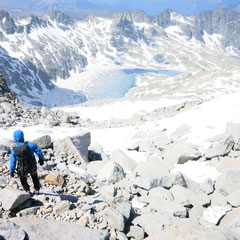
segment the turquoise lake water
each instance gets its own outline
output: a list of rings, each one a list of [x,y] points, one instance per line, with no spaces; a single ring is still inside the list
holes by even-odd
[[[179,74],[180,73],[176,71],[166,70],[158,70],[148,69],[134,68],[132,69],[126,69],[117,71],[106,76],[106,78],[101,80],[101,82],[97,84],[89,91],[87,99],[90,100],[103,99],[107,99],[120,98],[124,97],[127,92],[132,88],[136,86],[136,80],[138,76],[144,74],[148,73],[152,73],[161,75],[174,76]]]

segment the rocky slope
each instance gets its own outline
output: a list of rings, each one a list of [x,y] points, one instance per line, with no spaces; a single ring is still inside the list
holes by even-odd
[[[193,240],[193,236],[205,240],[218,239],[238,239],[240,235],[238,212],[240,204],[238,199],[240,174],[239,167],[240,147],[239,149],[240,129],[239,124],[228,123],[225,133],[212,139],[213,145],[203,153],[198,150],[198,146],[182,140],[171,139],[162,131],[149,131],[136,133],[134,145],[129,146],[129,151],[144,152],[149,155],[146,168],[146,163],[135,161],[119,149],[115,149],[110,156],[106,154],[100,143],[91,143],[91,132],[83,132],[76,136],[53,141],[49,135],[45,135],[33,141],[43,150],[46,164],[38,169],[42,188],[40,194],[32,196],[22,190],[18,177],[10,178],[9,173],[9,156],[11,143],[5,141],[1,143],[0,176],[0,212],[1,220],[0,235],[7,239],[37,239],[41,236],[51,239],[65,239],[70,236],[82,235],[86,239],[157,239],[161,238],[172,239],[186,239]],[[211,176],[200,183],[195,182],[180,172],[170,172],[176,163],[181,164],[191,161],[198,162],[199,167],[203,164],[209,167],[217,167],[219,172],[218,177]],[[72,229],[70,234],[67,230],[62,231],[63,227],[62,222],[67,222],[63,225]],[[72,127],[76,127],[73,123]]]

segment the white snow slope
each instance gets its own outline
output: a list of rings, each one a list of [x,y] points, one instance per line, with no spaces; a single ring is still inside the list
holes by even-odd
[[[226,124],[229,122],[240,123],[240,91],[234,93],[221,96],[190,109],[172,117],[160,120],[146,122],[144,125],[117,128],[97,129],[91,129],[92,143],[96,142],[100,144],[106,153],[110,155],[115,148],[121,149],[136,161],[145,161],[147,156],[143,153],[128,151],[127,148],[131,147],[137,139],[132,137],[141,132],[153,132],[159,130],[166,129],[166,133],[170,136],[177,128],[183,125],[188,125],[190,130],[183,138],[188,141],[197,144],[203,152],[211,143],[207,140],[214,136],[225,132]],[[164,99],[154,100],[141,100],[133,102],[126,101],[109,103],[98,107],[86,107],[79,105],[68,109],[68,111],[75,112],[85,118],[102,121],[106,119],[119,118],[119,113],[124,112],[124,118],[131,117],[133,113],[144,112],[148,112],[151,105],[152,108],[163,105],[175,105],[176,101]],[[26,140],[32,140],[44,134],[49,134],[53,140],[60,139],[69,136],[77,135],[80,131],[87,131],[90,129],[60,127],[48,128],[41,125],[38,126],[21,128],[25,133]],[[194,180],[201,182],[208,178],[215,179],[220,173],[216,171],[213,167],[207,166],[207,162],[189,162],[176,169],[181,171]],[[7,129],[1,129],[1,134],[2,138],[11,139],[16,128],[11,128]],[[115,113],[113,109],[119,109]],[[146,135],[146,139],[150,137]]]

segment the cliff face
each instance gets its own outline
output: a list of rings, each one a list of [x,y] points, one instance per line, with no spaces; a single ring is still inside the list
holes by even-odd
[[[16,98],[16,94],[10,90],[7,84],[7,81],[6,80],[0,72],[0,97],[6,97],[12,100],[15,100]]]

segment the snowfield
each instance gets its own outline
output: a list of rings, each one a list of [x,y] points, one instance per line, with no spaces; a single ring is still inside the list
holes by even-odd
[[[175,130],[184,125],[187,126],[188,131],[183,137],[184,140],[194,143],[203,151],[207,149],[212,144],[208,140],[213,136],[224,133],[228,122],[240,123],[240,92],[236,92],[231,94],[223,95],[196,106],[191,109],[182,112],[174,116],[160,120],[149,121],[140,125],[134,126],[125,126],[114,128],[90,129],[92,141],[100,144],[106,153],[110,155],[113,150],[118,148],[122,150],[136,161],[146,161],[146,155],[142,152],[128,151],[127,149],[133,145],[136,140],[133,138],[137,133],[147,131],[156,131],[166,129],[165,133],[170,136]],[[69,107],[59,108],[65,111],[77,113],[81,117],[101,122],[102,121],[114,119],[125,119],[130,118],[135,114],[141,113],[146,113],[163,106],[172,106],[182,101],[171,99],[145,100],[140,100],[132,101],[127,99],[120,101],[114,101],[104,104],[96,106],[88,106],[78,105]],[[41,125],[37,126],[20,128],[25,132],[25,138],[29,140],[33,140],[45,134],[49,134],[54,141],[65,137],[77,135],[80,131],[89,131],[89,129],[60,127],[47,128]],[[175,171],[180,171],[193,180],[200,182],[208,178],[215,179],[220,173],[213,168],[202,162],[191,162],[176,167]],[[8,139],[12,139],[12,135],[16,128],[1,130],[2,138]]]

